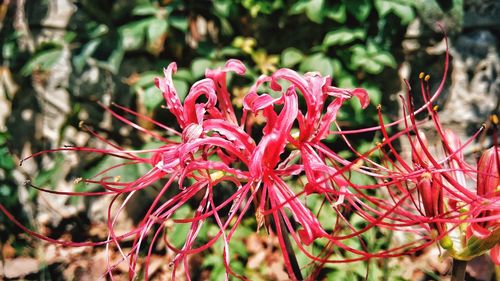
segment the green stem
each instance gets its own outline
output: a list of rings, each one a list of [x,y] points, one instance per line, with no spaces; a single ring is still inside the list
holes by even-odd
[[[278,213],[279,220],[281,231],[282,231],[283,241],[284,241],[287,255],[292,267],[293,273],[298,280],[303,280],[303,279],[299,265],[295,255],[294,256],[294,251],[290,241],[288,231],[284,222],[284,220],[281,213],[279,211]]]
[[[453,265],[452,272],[451,281],[462,281],[465,279],[465,275],[466,271],[467,261],[460,260],[456,259],[453,259]]]

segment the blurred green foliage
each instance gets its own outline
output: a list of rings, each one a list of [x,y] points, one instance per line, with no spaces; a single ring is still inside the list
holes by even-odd
[[[357,0],[332,2],[321,0],[303,1],[264,0],[172,1],[146,0],[124,1],[106,1],[87,0],[76,2],[77,9],[67,29],[64,42],[50,41],[38,46],[33,54],[22,54],[15,47],[18,34],[12,29],[2,29],[2,58],[23,75],[28,76],[35,71],[39,72],[52,71],[62,51],[62,43],[71,46],[71,65],[74,73],[78,75],[94,64],[118,76],[123,62],[130,57],[142,56],[150,62],[150,71],[140,73],[129,82],[132,91],[146,107],[148,111],[153,111],[162,101],[155,93],[152,77],[162,74],[160,69],[172,61],[180,63],[180,70],[175,79],[180,93],[185,96],[190,83],[203,76],[205,68],[221,65],[229,58],[241,58],[250,68],[250,81],[262,73],[269,73],[280,67],[290,67],[302,72],[318,71],[325,75],[332,75],[335,83],[343,87],[378,85],[377,75],[386,69],[396,67],[395,54],[406,26],[415,16],[413,1],[403,0]],[[363,124],[373,118],[373,114],[363,114],[357,121]],[[371,97],[377,104],[381,99],[381,91],[372,91]]]

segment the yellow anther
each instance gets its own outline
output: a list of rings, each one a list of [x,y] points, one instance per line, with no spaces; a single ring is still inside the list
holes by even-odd
[[[419,75],[419,79],[423,79],[425,74],[423,73],[425,72],[420,72]]]
[[[114,182],[119,182],[121,178],[121,176],[115,176],[114,178]]]
[[[424,79],[425,81],[429,81],[430,79],[430,75],[426,75]]]
[[[422,175],[422,178],[425,179],[430,179],[432,178],[432,174],[428,172],[424,172]]]
[[[435,105],[433,108],[434,111],[438,111],[439,107],[438,105]]]
[[[83,178],[81,177],[79,177],[73,180],[74,185],[75,184],[79,184],[78,183],[82,182]]]
[[[381,110],[382,108],[381,104],[378,104],[377,106],[377,110]]]
[[[210,174],[210,177],[212,181],[215,181],[222,178],[225,174],[223,171],[217,171],[215,172]]]
[[[490,117],[491,122],[495,125],[498,125],[499,121],[498,115],[494,114],[493,113]]]
[[[80,129],[81,128],[84,126],[84,121],[79,121],[78,125]]]

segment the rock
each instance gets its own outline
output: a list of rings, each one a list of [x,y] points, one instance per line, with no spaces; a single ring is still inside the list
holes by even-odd
[[[20,257],[18,258],[5,260],[2,267],[0,263],[0,275],[6,278],[11,279],[18,278],[22,278],[27,275],[34,273],[36,273],[39,269],[40,264],[36,259],[27,257]]]

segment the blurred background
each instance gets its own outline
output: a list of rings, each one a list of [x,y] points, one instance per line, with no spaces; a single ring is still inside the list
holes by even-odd
[[[465,138],[486,122],[489,114],[500,111],[500,67],[498,45],[500,26],[500,2],[495,0],[350,0],[341,1],[249,0],[187,1],[165,0],[44,0],[4,0],[0,5],[0,202],[25,225],[51,237],[76,241],[105,239],[107,234],[105,222],[109,198],[71,198],[40,193],[26,185],[27,180],[38,186],[60,190],[79,189],[77,178],[90,176],[115,163],[113,158],[87,154],[50,154],[19,166],[19,160],[40,150],[70,145],[97,147],[102,146],[95,137],[79,128],[80,120],[107,139],[124,147],[137,149],[154,145],[152,140],[113,118],[98,105],[116,103],[175,127],[175,120],[162,105],[163,98],[153,81],[171,61],[177,62],[179,69],[173,80],[182,99],[192,83],[203,77],[205,69],[222,66],[228,58],[241,59],[248,68],[246,78],[230,80],[234,105],[241,108],[243,95],[260,74],[269,74],[284,66],[301,72],[316,71],[333,77],[333,84],[342,87],[363,87],[368,90],[372,105],[363,111],[355,101],[342,108],[339,121],[344,128],[359,128],[378,124],[375,105],[383,104],[386,120],[395,120],[400,114],[398,95],[405,93],[404,78],[416,89],[420,70],[432,75],[431,86],[434,90],[442,77],[446,47],[440,24],[449,37],[452,60],[446,88],[439,102],[442,122]],[[105,269],[106,257],[103,247],[65,248],[44,243],[24,233],[0,213],[0,280],[96,280]],[[445,280],[451,265],[446,257],[438,258],[438,249],[429,249],[414,256],[389,260],[327,266],[320,277],[326,280],[359,280],[368,275],[370,280]],[[235,255],[232,265],[236,271],[254,280],[287,280],[276,240],[255,233],[255,219],[250,217],[245,220],[232,245]],[[214,248],[191,260],[199,271],[194,273],[195,279],[222,280],[224,271],[221,246]],[[172,258],[163,245],[157,245],[152,258],[150,273],[154,280],[169,276],[168,259]],[[155,195],[145,192],[127,207],[128,216],[119,224],[129,230]],[[481,257],[469,264],[468,275],[469,280],[493,280],[493,268],[487,257]],[[399,238],[368,232],[364,238],[371,250],[382,249]],[[352,140],[361,152],[369,150],[378,136],[369,134]],[[121,176],[135,179],[145,171],[139,167],[122,169]],[[326,141],[345,157],[352,157],[345,147],[332,137]],[[471,157],[476,146],[488,145],[485,137],[469,148]],[[117,276],[127,278],[127,265],[117,268]],[[188,229],[175,228],[170,236],[183,235]],[[211,234],[209,229],[199,237],[206,240]],[[186,205],[185,214],[193,211]]]

